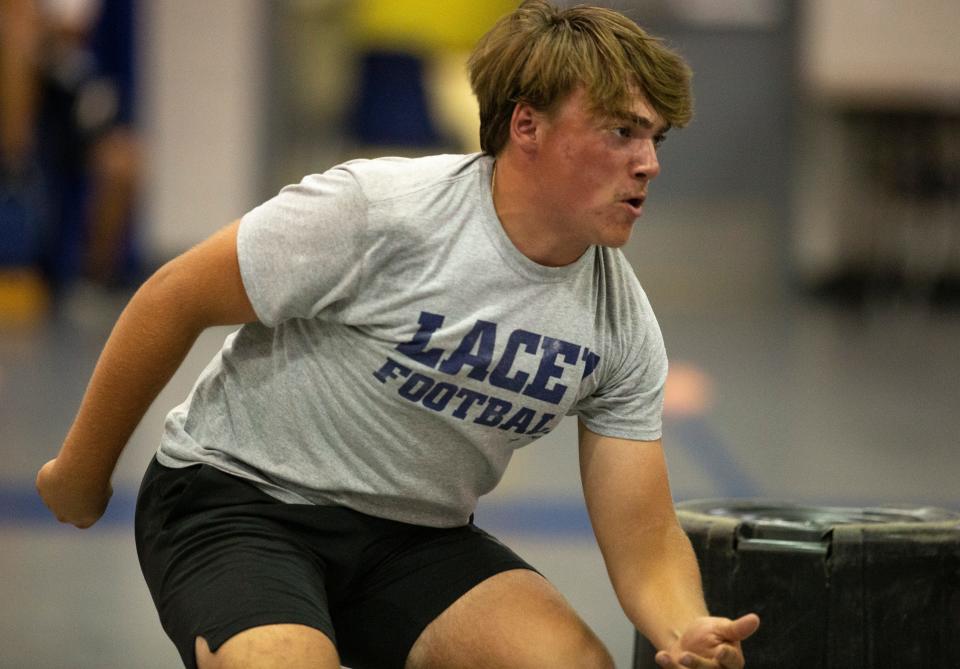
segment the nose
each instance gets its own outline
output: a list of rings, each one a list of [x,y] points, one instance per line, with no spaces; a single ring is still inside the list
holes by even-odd
[[[652,138],[647,138],[639,142],[637,152],[634,158],[632,170],[634,178],[644,180],[652,180],[660,173],[660,167],[657,155],[657,150],[655,142]]]

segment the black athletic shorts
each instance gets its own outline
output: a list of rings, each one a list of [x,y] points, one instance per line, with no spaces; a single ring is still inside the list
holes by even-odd
[[[534,569],[493,537],[472,524],[446,529],[423,527],[368,516],[345,508],[283,503],[260,491],[255,485],[203,464],[171,470],[153,460],[146,473],[138,496],[135,533],[140,564],[163,625],[188,668],[195,668],[195,638],[202,635],[213,652],[239,631],[265,624],[301,624],[318,629],[335,642],[343,664],[354,669],[401,669],[412,646],[425,627],[457,599],[483,580],[508,569]]]

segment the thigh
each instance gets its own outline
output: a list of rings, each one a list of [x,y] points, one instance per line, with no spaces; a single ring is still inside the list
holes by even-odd
[[[609,669],[613,667],[612,659],[600,641],[553,586],[540,575],[532,571],[514,570],[495,575],[473,588],[455,602],[426,628],[411,650],[406,667],[410,669],[456,669],[482,666],[488,669],[548,669],[558,667],[574,669]]]
[[[244,669],[252,667],[259,669],[339,669],[340,663],[335,647],[325,634],[310,627],[298,625],[268,625],[247,629],[231,637],[216,652],[212,652],[205,638],[197,637],[195,646],[198,669]]]
[[[328,589],[340,655],[344,664],[355,669],[403,669],[411,648],[424,629],[467,592],[493,575],[515,569],[530,570],[534,569],[495,538],[473,525],[447,529],[425,528],[384,521],[371,523],[371,536],[377,539],[368,543],[355,577],[342,582],[338,579],[329,578]]]
[[[298,538],[268,516],[278,503],[255,487],[208,466],[179,470],[151,467],[138,500],[136,537],[141,566],[164,628],[175,644],[187,668],[196,666],[196,639],[201,636],[206,650],[217,654],[221,646],[245,630],[272,625],[297,625],[312,628],[335,640],[327,603],[324,565],[300,545]]]

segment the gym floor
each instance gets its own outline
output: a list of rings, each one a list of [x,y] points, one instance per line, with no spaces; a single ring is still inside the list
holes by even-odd
[[[858,310],[844,309],[800,298],[786,287],[772,209],[760,204],[725,202],[654,204],[626,250],[657,310],[673,365],[664,436],[675,500],[744,497],[825,505],[931,505],[957,510],[960,373],[960,315],[912,302],[879,299]],[[77,291],[37,328],[0,331],[0,542],[0,667],[15,669],[131,667],[165,669],[180,666],[177,654],[161,630],[138,568],[132,537],[132,507],[138,479],[155,448],[165,411],[181,400],[228,330],[207,331],[135,433],[114,478],[115,497],[102,523],[85,532],[55,524],[32,492],[36,469],[55,454],[75,412],[98,353],[126,296],[108,297]],[[609,646],[620,668],[631,666],[633,632],[620,611],[589,528],[579,492],[574,422],[569,418],[558,431],[517,453],[501,486],[478,508],[477,523],[494,531],[550,577]]]

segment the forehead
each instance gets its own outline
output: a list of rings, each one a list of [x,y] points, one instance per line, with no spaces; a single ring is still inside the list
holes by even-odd
[[[592,99],[584,87],[580,86],[564,99],[560,104],[547,114],[551,118],[562,123],[568,121],[575,124],[600,127],[616,123],[635,125],[649,129],[655,133],[665,132],[670,128],[639,88],[632,88],[628,96],[616,104],[602,104]]]
[[[659,132],[663,132],[668,129],[668,125],[661,116],[653,107],[641,89],[637,87],[631,87],[627,96],[613,105],[599,103],[591,99],[586,89],[581,86],[574,90],[561,107],[566,107],[576,115],[590,122],[601,124],[607,124],[612,122],[633,124]]]
[[[638,88],[632,87],[627,97],[618,105],[612,108],[605,108],[595,111],[595,115],[603,119],[613,119],[627,122],[659,131],[667,130],[668,125],[650,103],[645,94]]]

